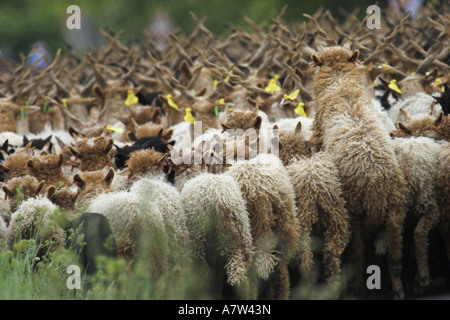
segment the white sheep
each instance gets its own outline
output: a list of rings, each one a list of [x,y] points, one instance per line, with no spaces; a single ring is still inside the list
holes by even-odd
[[[65,233],[62,227],[52,220],[51,215],[56,211],[56,207],[48,198],[30,198],[24,201],[11,216],[11,220],[9,226],[6,239],[8,248],[12,250],[15,242],[24,239],[35,239],[37,243],[41,246],[39,253],[45,253],[49,250],[52,251],[64,244]]]
[[[434,97],[424,92],[417,92],[416,94],[407,97],[397,102],[390,108],[389,113],[390,117],[394,123],[402,121],[402,115],[400,109],[405,110],[410,117],[420,115],[430,115],[432,112],[432,106],[436,101]],[[442,107],[437,103],[434,107],[434,111],[438,114],[442,111]]]
[[[264,297],[286,299],[290,292],[287,265],[298,251],[300,244],[300,237],[299,226],[296,215],[295,196],[293,187],[290,181],[288,173],[278,157],[274,155],[262,153],[249,160],[239,160],[232,164],[225,173],[239,183],[250,217],[250,221],[255,251],[252,265],[259,279],[269,279],[268,292],[261,293],[259,297]]]
[[[213,286],[222,285],[223,278],[214,279],[213,275],[217,272],[221,275],[225,271],[228,284],[236,289],[240,298],[249,298],[248,292],[244,292],[253,251],[253,243],[250,226],[249,215],[246,208],[246,203],[242,195],[240,187],[232,177],[225,175],[216,175],[208,173],[201,173],[185,183],[181,193],[181,201],[186,211],[188,228],[192,243],[192,248],[208,275],[213,277]],[[216,268],[221,270],[212,270]]]
[[[408,197],[409,214],[419,219],[413,230],[404,230],[413,233],[415,258],[417,262],[416,290],[420,291],[429,284],[430,277],[429,273],[428,258],[429,235],[430,231],[436,227],[439,220],[440,214],[435,187],[437,177],[438,163],[438,156],[441,151],[441,145],[434,140],[426,137],[412,137],[408,138],[395,138],[392,142],[397,159],[405,175],[408,185],[409,192]]]
[[[180,201],[180,194],[176,188],[160,180],[148,178],[142,178],[133,184],[129,191],[121,191],[102,194],[93,199],[88,208],[88,212],[94,212],[104,214],[109,222],[117,244],[119,254],[130,260],[138,260],[144,257],[150,258],[152,270],[158,275],[169,270],[179,270],[186,261],[188,255],[183,250],[183,246],[189,243],[189,238],[184,211]]]

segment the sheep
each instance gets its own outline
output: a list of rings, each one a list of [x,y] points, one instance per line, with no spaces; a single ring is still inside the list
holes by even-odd
[[[380,226],[386,228],[388,239],[388,258],[393,291],[395,299],[402,299],[404,295],[401,282],[402,226],[405,217],[407,186],[390,142],[389,136],[378,117],[373,114],[372,104],[361,83],[361,77],[356,67],[359,51],[351,51],[348,46],[326,48],[312,55],[313,63],[318,69],[314,78],[314,92],[316,96],[316,112],[313,124],[313,141],[318,151],[322,150],[330,154],[338,169],[343,187],[343,193],[351,218],[352,244],[355,255],[356,269],[356,285],[361,284],[361,280],[364,248],[363,240],[372,236]]]
[[[168,155],[157,151],[153,147],[150,149],[140,150],[132,152],[129,159],[127,160],[126,165],[127,166],[126,173],[128,173],[128,179],[139,179],[144,177],[162,174],[162,169],[165,164],[165,161]]]
[[[54,204],[60,208],[60,209],[65,210],[70,213],[73,212],[74,207],[76,199],[78,196],[78,192],[72,188],[60,186],[56,187],[54,185],[50,185],[47,189],[46,195],[49,200]]]
[[[192,243],[192,248],[203,269],[210,278],[212,289],[219,292],[224,280],[223,279],[225,272],[227,284],[234,288],[238,297],[246,299],[256,297],[255,293],[250,294],[248,286],[249,273],[253,251],[253,241],[250,228],[249,215],[246,208],[246,204],[238,184],[229,176],[198,172],[197,176],[187,181],[184,185],[181,192],[181,201],[186,212],[188,228]]]
[[[40,193],[44,186],[45,181],[38,181],[35,177],[31,176],[24,176],[22,177],[17,177],[9,180],[7,184],[4,184],[2,188],[5,194],[5,200],[7,197],[10,201],[9,205],[10,209],[10,213],[16,211],[18,206],[22,201],[39,196]],[[9,223],[10,219],[4,216],[5,222]]]
[[[88,212],[72,220],[68,223],[67,230],[73,229],[73,233],[70,238],[69,235],[65,242],[65,246],[78,253],[80,262],[87,274],[94,274],[97,270],[97,263],[96,259],[99,255],[110,257],[117,257],[117,250],[115,240],[106,217],[100,214]],[[83,245],[79,244],[82,240]]]
[[[430,280],[428,262],[429,233],[438,225],[440,217],[438,202],[438,198],[435,188],[435,183],[437,178],[438,156],[441,151],[441,145],[430,138],[424,137],[412,137],[408,138],[395,138],[393,141],[394,151],[406,178],[408,189],[408,204],[409,210],[408,214],[414,217],[417,221],[413,227],[414,250],[417,263],[417,273],[415,287],[416,294],[428,285]],[[412,231],[405,228],[405,233]]]
[[[52,252],[63,246],[65,237],[64,230],[62,227],[52,220],[51,215],[56,211],[56,206],[50,202],[47,198],[29,198],[23,202],[11,216],[11,221],[8,229],[6,242],[9,249],[13,250],[14,243],[21,240],[35,239],[40,246],[38,256],[41,256],[49,252]]]
[[[279,156],[289,175],[296,194],[297,218],[299,222],[302,235],[307,242],[314,227],[315,234],[322,237],[324,242],[322,251],[323,253],[324,277],[327,283],[337,282],[341,271],[341,256],[350,240],[350,219],[343,196],[342,187],[336,165],[334,164],[330,155],[323,152],[311,153],[311,143],[301,136],[302,125],[300,121],[294,132],[283,130],[279,131],[278,143],[279,147]]]
[[[444,116],[442,112],[438,118],[435,122],[433,126],[433,130],[437,132],[441,137],[444,140],[450,142],[450,115]]]
[[[389,111],[389,115],[393,122],[397,122],[401,121],[402,114],[401,109],[408,113],[409,116],[425,115],[429,115],[431,110],[430,106],[435,105],[436,102],[434,97],[423,92],[419,92],[414,95],[403,99],[394,104]],[[435,108],[435,112],[439,113],[442,109],[440,105],[436,104]]]
[[[268,281],[266,290],[259,293],[258,298],[287,299],[290,293],[290,285],[287,265],[298,251],[300,239],[299,226],[296,216],[295,196],[293,188],[288,175],[279,158],[271,154],[262,153],[250,160],[240,160],[233,163],[224,174],[233,178],[240,185],[241,191],[246,202],[250,218],[251,232],[253,238],[255,251],[252,263],[252,268],[260,281]]]
[[[46,188],[52,184],[57,185],[70,186],[70,181],[68,177],[64,175],[62,169],[63,159],[63,155],[59,154],[58,156],[50,155],[42,155],[32,157],[27,161],[26,166],[29,172],[29,174],[35,177],[39,180],[44,180],[46,184]]]
[[[20,133],[19,131],[24,131],[19,129],[17,119],[19,116],[26,117],[26,115],[39,111],[41,107],[35,106],[20,106],[13,102],[3,98],[4,99],[0,99],[0,132],[7,132],[7,131],[11,132]]]
[[[190,243],[184,210],[180,200],[180,195],[176,188],[160,180],[152,178],[143,178],[133,184],[129,191],[123,191],[100,195],[92,201],[88,208],[88,212],[97,212],[103,214],[108,220],[117,244],[117,255],[124,257],[133,265],[142,261],[151,273],[158,279],[165,275],[172,274],[176,276],[183,273],[190,259],[189,244]],[[176,285],[183,285],[181,281]]]
[[[421,114],[414,116],[409,116],[407,112],[402,109],[400,109],[403,115],[405,123],[401,122],[397,122],[395,125],[398,130],[393,130],[391,136],[400,137],[408,137],[410,136],[415,137],[424,136],[432,139],[439,140],[443,137],[434,129],[438,124],[442,116],[442,112],[437,115],[427,115]]]
[[[436,185],[436,189],[437,197],[441,215],[439,223],[438,228],[440,232],[443,237],[446,244],[447,259],[450,264],[450,142],[444,141],[446,142],[442,142],[442,149],[439,155],[438,159],[438,163]]]
[[[4,178],[4,182],[6,182],[10,179],[17,177],[25,176],[29,174],[28,170],[26,167],[28,161],[31,157],[31,153],[27,150],[19,150],[11,155],[7,157],[3,163],[0,163],[0,171],[5,173],[6,177]]]
[[[93,138],[83,138],[77,141],[77,145],[75,147],[69,146],[70,149],[75,156],[80,159],[80,163],[79,170],[83,172],[88,171],[92,171],[101,170],[106,167],[111,167],[117,169],[110,152],[114,145],[113,139],[105,137],[104,135]]]
[[[115,176],[115,172],[113,168],[108,168],[110,169],[106,172],[102,170],[92,171],[83,172],[79,174],[74,174],[73,181],[79,189],[77,197],[74,204],[74,210],[82,210],[87,208],[92,200],[102,193],[107,193],[112,191],[111,184]]]

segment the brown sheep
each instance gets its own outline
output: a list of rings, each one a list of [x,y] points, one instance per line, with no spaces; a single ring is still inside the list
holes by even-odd
[[[156,152],[154,147],[147,149],[135,151],[130,154],[130,158],[126,161],[127,169],[125,169],[128,174],[128,179],[132,179],[134,180],[139,179],[143,177],[147,177],[162,174],[162,167],[164,166],[167,155],[157,151]]]
[[[311,154],[311,142],[305,140],[301,133],[301,121],[294,131],[284,130],[279,131],[279,157],[285,166],[295,190],[297,209],[297,218],[299,222],[302,236],[308,240],[313,231],[324,239],[323,252],[324,277],[328,283],[335,282],[337,286],[341,270],[341,256],[350,240],[350,219],[343,196],[338,170],[329,155],[323,152]],[[335,286],[334,290],[339,289]],[[336,290],[333,295],[337,294]]]
[[[40,181],[44,180],[46,185],[45,189],[52,184],[56,185],[60,185],[69,186],[70,182],[69,178],[64,175],[62,169],[63,160],[63,156],[61,153],[59,156],[51,155],[41,155],[43,154],[33,157],[27,161],[26,166],[29,172],[29,174],[35,177]]]
[[[94,171],[101,170],[106,167],[111,167],[116,169],[116,167],[110,151],[111,151],[114,145],[113,139],[102,135],[97,137],[89,138],[85,138],[77,139],[77,145],[74,147],[71,146],[69,147],[73,154],[80,160],[80,164],[79,168],[82,172],[89,171]]]
[[[111,184],[114,177],[115,173],[114,169],[111,168],[106,172],[102,170],[83,172],[80,174],[75,174],[73,178],[73,182],[79,189],[78,195],[75,201],[74,208],[75,210],[82,209],[86,209],[94,198],[100,194],[110,192],[112,191]]]
[[[30,198],[37,197],[40,193],[44,185],[44,181],[39,182],[36,178],[29,175],[26,176],[13,178],[9,180],[7,184],[4,184],[2,188],[5,194],[5,200],[7,197],[10,201],[9,206],[10,207],[9,214],[5,214],[5,212],[2,212],[2,215],[6,223],[9,223],[9,215],[15,211],[16,211],[19,203]]]
[[[338,169],[343,186],[343,193],[351,216],[352,244],[356,266],[355,277],[355,285],[361,287],[365,251],[364,243],[374,236],[380,227],[385,227],[388,240],[388,258],[394,298],[403,299],[404,295],[401,279],[401,261],[403,245],[403,223],[406,212],[406,202],[407,186],[391,145],[389,136],[384,129],[380,119],[374,116],[372,103],[361,82],[361,76],[356,66],[359,51],[352,51],[346,46],[326,48],[312,55],[313,64],[318,67],[314,80],[314,92],[316,96],[316,113],[313,125],[313,141],[317,149],[330,154]]]

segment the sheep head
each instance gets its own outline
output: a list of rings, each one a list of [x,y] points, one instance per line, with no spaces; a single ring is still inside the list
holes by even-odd
[[[310,157],[312,153],[312,143],[308,141],[301,135],[301,131],[302,127],[301,122],[299,121],[294,131],[282,130],[278,132],[278,137],[274,137],[272,140],[272,144],[278,144],[279,152],[279,157],[284,165],[288,165],[293,159],[297,159],[303,157]],[[273,128],[274,130],[278,130],[276,124]]]

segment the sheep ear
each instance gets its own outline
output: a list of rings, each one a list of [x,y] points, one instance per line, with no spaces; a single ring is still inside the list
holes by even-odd
[[[204,88],[200,90],[200,91],[196,93],[196,97],[204,96],[206,92],[206,87],[204,87]]]
[[[80,136],[80,133],[72,127],[68,127],[70,128],[68,130],[70,135],[76,140],[77,137]]]
[[[8,151],[7,150],[9,146],[9,139],[6,139],[1,148],[0,149],[4,151]]]
[[[397,121],[396,126],[398,129],[399,130],[410,135],[411,135],[411,130],[402,123]]]
[[[311,151],[312,151],[314,147],[314,143],[311,141],[307,140],[306,142],[305,140],[305,144],[307,148]]]
[[[53,185],[51,186],[47,189],[47,198],[50,199],[54,196],[56,189]]]
[[[166,134],[163,135],[163,137],[166,141],[171,139],[171,138],[173,134],[173,129],[171,129],[167,131]],[[174,144],[175,142],[176,141],[171,142]]]
[[[254,129],[259,130],[261,128],[262,118],[259,116],[258,116],[255,121],[254,128]]]
[[[59,154],[58,159],[57,165],[60,167],[62,166],[63,162],[64,159],[63,154]]]
[[[12,189],[11,191],[7,186],[3,186],[2,188],[5,193],[7,196],[12,197],[13,195]]]
[[[161,117],[161,110],[160,108],[156,108],[152,117],[152,121],[154,122],[158,122],[159,121],[160,123]]]
[[[404,109],[400,108],[399,110],[401,113],[405,121],[409,120],[408,119],[408,115],[406,111]]]
[[[85,185],[85,181],[77,174],[75,174],[73,178],[73,182],[78,186],[76,187],[83,188]]]
[[[26,166],[28,168],[34,168],[33,162],[34,161],[30,159],[30,160],[27,161]]]
[[[111,184],[112,181],[114,177],[115,173],[114,169],[110,168],[107,173],[104,180],[108,185]]]
[[[77,148],[74,147],[69,145],[69,148],[73,155],[76,156],[76,157],[81,159],[82,157],[80,153]]]
[[[321,66],[323,63],[324,62],[320,59],[314,54],[313,55],[312,53],[311,58],[313,61],[314,66]]]
[[[223,131],[225,131],[231,128],[226,124],[222,124]]]
[[[354,50],[352,54],[348,61],[351,62],[356,62],[359,55],[359,50]]]
[[[161,163],[165,162],[168,157],[168,154],[166,153],[156,161],[159,163]]]
[[[45,184],[45,183],[44,179],[43,181],[41,181],[37,187],[36,187],[34,191],[35,191],[35,195],[37,196],[41,191],[43,188]]]
[[[111,150],[114,144],[113,141],[113,139],[109,139],[107,142],[106,146],[104,147],[103,152],[106,154]]]
[[[295,134],[300,134],[302,129],[302,125],[301,121],[299,121],[296,126],[296,127],[294,131]]]
[[[133,140],[133,142],[137,140],[137,137],[133,132],[129,131],[127,132],[127,136],[132,142]]]
[[[442,123],[444,115],[445,114],[441,111],[437,119],[436,120],[435,119],[434,126],[439,127]]]
[[[2,164],[0,164],[0,172],[8,173],[9,172],[9,168],[5,166]]]
[[[163,129],[160,129],[160,130],[157,135],[157,137],[161,139],[163,131]]]

